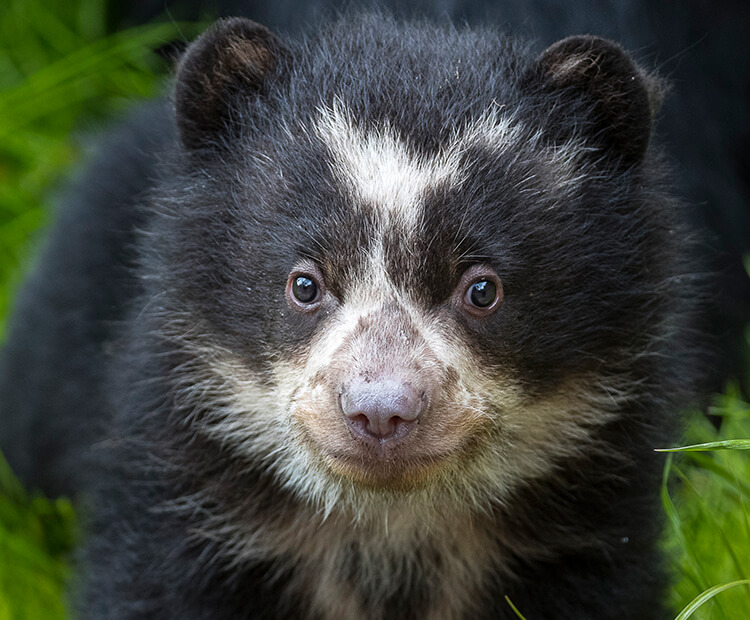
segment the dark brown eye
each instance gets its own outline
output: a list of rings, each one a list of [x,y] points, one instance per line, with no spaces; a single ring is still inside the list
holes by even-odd
[[[489,307],[494,303],[497,298],[497,286],[492,282],[488,280],[481,280],[471,285],[467,293],[469,303],[470,303],[478,308],[484,309]]]
[[[319,293],[319,289],[317,284],[314,279],[306,275],[299,275],[293,279],[292,286],[292,294],[298,303],[307,304],[313,303],[317,300]]]
[[[498,308],[503,298],[503,289],[501,281],[493,269],[485,265],[473,265],[463,274],[454,294],[454,298],[462,311],[474,317],[479,318],[489,315]]]
[[[290,273],[286,287],[286,296],[288,304],[295,310],[303,312],[315,312],[320,306],[326,292],[323,282],[323,277],[317,266],[310,261],[303,261]]]

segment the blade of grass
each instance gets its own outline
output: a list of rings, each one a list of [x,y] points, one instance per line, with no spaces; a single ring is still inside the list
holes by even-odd
[[[703,592],[687,605],[675,619],[676,620],[687,620],[700,607],[706,602],[725,590],[739,586],[746,585],[750,585],[750,578],[741,580],[715,586]]]
[[[517,617],[521,620],[526,620],[526,619],[516,607],[510,599],[509,596],[505,595],[505,599],[508,604],[511,608]]]
[[[733,439],[729,440],[725,440],[692,445],[680,447],[657,449],[654,451],[661,452],[683,452],[702,451],[725,450],[750,450],[750,439]]]

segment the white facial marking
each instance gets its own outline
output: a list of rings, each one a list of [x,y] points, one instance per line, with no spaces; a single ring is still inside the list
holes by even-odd
[[[481,142],[496,148],[506,148],[520,138],[521,126],[515,123],[506,115],[500,117],[497,108],[491,108],[470,124],[456,129],[445,147],[433,155],[420,154],[388,123],[366,129],[357,125],[352,115],[338,100],[331,108],[321,107],[314,129],[334,155],[335,172],[361,202],[376,208],[384,220],[401,225],[407,233],[418,227],[423,207],[422,197],[427,189],[446,182],[452,186],[459,186],[465,177],[460,161],[466,148]]]
[[[358,200],[374,207],[386,217],[397,219],[407,230],[413,230],[422,214],[421,197],[426,188],[445,180],[451,180],[457,173],[457,162],[446,159],[422,157],[416,153],[396,132],[388,123],[367,131],[356,125],[352,115],[338,102],[331,108],[321,108],[316,127],[317,133],[325,142],[335,158],[335,171],[350,188]]]

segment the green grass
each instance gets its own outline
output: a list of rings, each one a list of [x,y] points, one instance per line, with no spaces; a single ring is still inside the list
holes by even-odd
[[[69,558],[77,539],[76,517],[70,501],[64,498],[50,500],[39,495],[28,494],[12,474],[4,459],[0,455],[0,558],[4,558],[0,565],[0,620],[41,619],[54,619],[67,617],[63,593],[64,586],[70,576]]]
[[[750,587],[741,581],[750,579],[750,453],[746,452],[750,435],[750,406],[741,400],[736,389],[729,389],[725,395],[718,397],[710,412],[721,418],[721,431],[717,431],[706,417],[699,414],[692,417],[687,438],[687,444],[709,444],[708,449],[683,451],[677,460],[668,459],[662,496],[669,523],[666,547],[675,564],[675,574],[679,577],[670,593],[672,606],[679,610],[702,592],[733,582],[741,582],[718,594],[691,616],[715,620],[733,620],[750,617]],[[666,482],[668,477],[673,490],[670,496]]]
[[[69,0],[65,3],[36,0],[3,0],[0,4],[0,246],[0,335],[11,297],[33,253],[37,232],[47,220],[55,193],[82,155],[82,134],[104,124],[137,100],[160,93],[168,66],[151,51],[168,41],[196,35],[197,27],[162,22],[115,33],[108,32],[105,0]],[[663,497],[668,523],[664,546],[674,565],[675,582],[668,595],[676,616],[716,620],[750,618],[750,588],[742,581],[750,578],[750,454],[745,443],[724,444],[721,449],[665,455],[666,468]],[[67,499],[51,500],[25,492],[0,458],[0,619],[57,619],[66,617],[63,591],[70,574],[70,555],[78,537],[74,510]],[[720,432],[698,413],[692,418],[685,444],[698,444],[750,438],[750,407],[741,401],[735,388],[717,398],[712,412],[723,419]]]
[[[0,320],[7,316],[8,304],[25,261],[31,255],[30,246],[37,230],[48,220],[50,198],[81,153],[82,145],[78,137],[86,130],[101,125],[137,100],[153,96],[163,88],[162,76],[168,67],[152,50],[173,40],[195,35],[199,28],[171,23],[156,23],[115,33],[107,32],[105,2],[101,0],[74,0],[44,3],[37,0],[3,0],[0,4],[0,159]]]

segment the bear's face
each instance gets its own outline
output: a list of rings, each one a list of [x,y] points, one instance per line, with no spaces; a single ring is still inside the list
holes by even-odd
[[[648,139],[634,124],[623,149],[589,140],[583,129],[566,129],[555,115],[564,91],[584,86],[595,93],[601,76],[583,71],[592,56],[628,61],[614,69],[606,86],[627,97],[639,72],[616,46],[599,40],[549,49],[536,63],[506,74],[501,90],[450,92],[455,110],[427,104],[417,75],[388,108],[369,109],[367,95],[308,87],[304,71],[266,30],[232,21],[221,24],[189,50],[178,77],[177,111],[191,177],[183,177],[184,203],[178,216],[161,218],[176,253],[164,250],[164,284],[183,303],[182,318],[165,327],[190,359],[174,371],[176,402],[204,433],[231,448],[239,458],[263,463],[300,496],[331,508],[342,500],[358,510],[365,497],[378,501],[421,494],[435,502],[453,498],[462,508],[506,497],[518,484],[548,474],[562,458],[578,453],[632,396],[628,364],[635,351],[643,351],[644,326],[660,309],[643,310],[653,299],[645,252],[633,251],[634,227],[643,243],[663,225],[651,216],[631,179]],[[588,118],[599,105],[608,124],[610,105],[609,100],[575,104],[574,112]],[[419,115],[421,107],[441,124],[433,131],[407,119]],[[230,75],[221,74],[211,55],[234,57]],[[189,104],[206,87],[199,112]],[[603,140],[594,120],[587,129]],[[616,142],[623,137],[612,129],[607,140]],[[633,92],[647,99],[643,85]],[[172,205],[182,200],[172,191]]]

